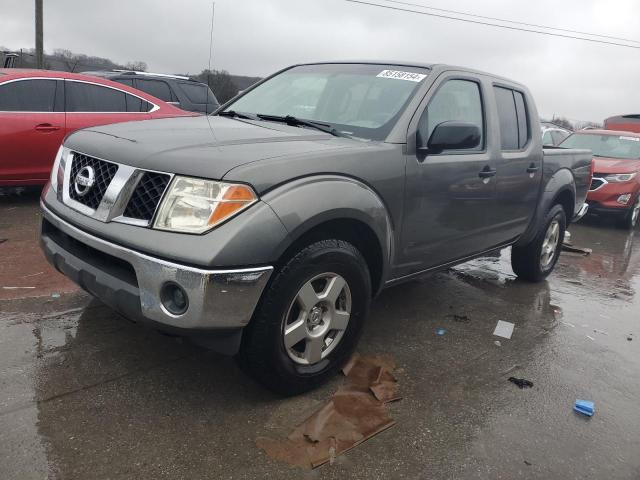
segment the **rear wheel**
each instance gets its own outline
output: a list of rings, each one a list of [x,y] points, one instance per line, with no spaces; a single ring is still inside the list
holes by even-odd
[[[371,297],[371,283],[367,264],[360,252],[348,242],[333,239],[320,241],[307,246],[287,261],[276,275],[244,333],[238,359],[241,366],[246,372],[270,389],[280,394],[291,395],[310,390],[324,382],[338,370],[349,357],[355,348],[364,320],[367,316]]]
[[[633,206],[625,215],[620,222],[620,227],[628,229],[634,229],[637,225],[640,215],[640,194],[635,202]]]
[[[556,264],[560,254],[566,227],[566,214],[561,205],[555,205],[548,212],[543,223],[543,227],[531,243],[525,245],[512,247],[511,261],[514,272],[521,278],[528,281],[537,282],[544,280],[552,271]]]

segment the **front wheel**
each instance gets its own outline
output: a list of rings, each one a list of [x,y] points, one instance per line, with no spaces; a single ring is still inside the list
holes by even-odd
[[[522,279],[533,282],[538,282],[543,280],[551,273],[557,262],[560,254],[566,227],[566,214],[561,205],[555,205],[548,212],[543,223],[543,227],[533,240],[527,245],[512,247],[511,262],[514,272]]]
[[[314,388],[325,381],[339,370],[354,350],[364,321],[368,313],[371,296],[371,282],[367,263],[359,251],[348,242],[334,239],[319,241],[304,248],[284,264],[272,281],[243,336],[238,359],[241,367],[254,378],[271,390],[284,395],[298,394]]]
[[[620,222],[620,227],[627,229],[634,229],[637,225],[640,214],[640,195],[639,194],[633,206],[625,215]]]

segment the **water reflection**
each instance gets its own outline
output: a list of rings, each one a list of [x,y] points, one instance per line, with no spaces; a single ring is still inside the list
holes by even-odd
[[[589,248],[593,250],[591,254],[586,256],[575,254],[564,253],[560,260],[558,273],[569,286],[577,286],[586,285],[594,293],[601,296],[631,300],[634,296],[633,280],[640,275],[640,249],[638,245],[639,240],[634,231],[623,230],[599,224],[594,219],[571,227],[572,237],[572,243],[577,246]]]

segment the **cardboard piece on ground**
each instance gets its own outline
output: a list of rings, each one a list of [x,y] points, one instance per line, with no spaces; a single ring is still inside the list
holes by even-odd
[[[385,403],[400,399],[397,383],[390,370],[395,367],[394,361],[387,357],[363,357],[356,354],[343,369],[347,381],[326,404],[293,430],[287,438],[281,440],[261,437],[256,440],[257,446],[262,449],[272,458],[296,466],[307,468],[314,468],[331,461],[334,457],[347,451],[395,424],[394,420],[389,416]]]
[[[590,255],[593,251],[592,249],[588,248],[575,247],[575,246],[565,243],[563,243],[562,248],[562,250],[568,252],[572,253],[576,253],[584,255]]]

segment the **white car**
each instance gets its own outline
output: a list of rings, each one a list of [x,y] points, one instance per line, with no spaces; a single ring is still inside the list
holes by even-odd
[[[541,130],[542,140],[543,146],[557,146],[573,132],[569,130],[549,122],[541,123]]]

